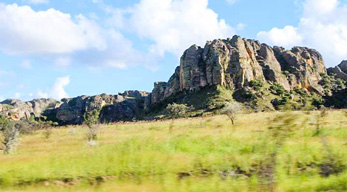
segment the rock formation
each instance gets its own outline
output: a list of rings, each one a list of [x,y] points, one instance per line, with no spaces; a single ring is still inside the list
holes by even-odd
[[[329,74],[335,74],[337,78],[340,78],[346,81],[347,81],[347,60],[346,60],[344,61],[343,61],[337,66],[333,68],[329,68],[328,71]]]
[[[50,120],[56,121],[62,124],[79,124],[83,122],[83,117],[84,113],[96,109],[101,110],[100,117],[100,122],[109,122],[127,120],[135,118],[145,110],[150,109],[150,105],[154,106],[169,97],[184,92],[196,91],[208,86],[219,85],[225,86],[232,90],[246,90],[250,82],[254,80],[271,84],[278,84],[288,91],[296,89],[304,89],[309,92],[313,92],[322,95],[328,92],[324,89],[334,86],[328,86],[322,83],[322,76],[325,78],[327,73],[322,56],[316,50],[304,47],[295,47],[290,50],[286,50],[281,47],[271,47],[254,40],[244,39],[238,36],[221,40],[208,41],[203,48],[196,45],[192,46],[185,51],[180,60],[180,64],[170,78],[168,82],[155,82],[152,93],[136,91],[129,91],[116,95],[108,95],[84,96],[56,101],[52,99],[38,99],[28,102],[24,102],[17,100],[6,100],[0,104],[0,113],[4,114],[14,119],[28,119],[32,117],[36,117],[46,116]],[[341,64],[334,68],[328,68],[329,74],[335,74],[337,78],[343,79],[347,81],[347,61],[343,61]]]
[[[216,40],[207,42],[204,48],[194,45],[185,51],[181,59],[180,65],[167,83],[163,82],[156,84],[151,96],[152,103],[157,103],[169,96],[175,93],[186,90],[194,90],[211,85],[222,85],[234,89],[238,89],[247,86],[251,80],[266,81],[282,85],[285,89],[290,90],[297,88],[302,88],[312,92],[312,91],[323,94],[323,88],[318,84],[321,79],[320,73],[326,73],[326,69],[321,55],[315,50],[304,47],[295,47],[290,50],[286,50],[280,47],[270,47],[265,44],[261,44],[257,41],[244,39],[238,36],[224,40]]]
[[[60,104],[61,103],[53,99],[36,99],[31,101],[25,102],[15,99],[8,99],[0,103],[0,113],[2,113],[7,116],[11,117],[13,119],[28,119],[32,117],[40,117],[44,112],[45,111],[49,109],[53,109],[59,107]]]
[[[101,110],[100,117],[100,122],[110,122],[122,120],[128,120],[137,116],[144,108],[148,98],[149,93],[138,91],[128,91],[117,95],[108,95],[104,94],[93,96],[81,96],[74,98],[63,99],[60,101],[56,101],[52,99],[37,99],[27,102],[23,102],[19,100],[6,100],[0,103],[0,112],[13,119],[19,120],[20,119],[28,119],[32,117],[37,118],[44,116],[48,119],[63,124],[79,124],[83,123],[83,117],[84,113],[95,109]]]

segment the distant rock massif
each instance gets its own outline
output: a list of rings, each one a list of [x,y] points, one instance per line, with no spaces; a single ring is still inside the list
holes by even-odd
[[[81,96],[73,98],[68,98],[57,101],[53,99],[36,99],[31,101],[25,102],[18,100],[10,99],[3,101],[0,105],[0,111],[11,118],[17,120],[21,119],[40,118],[44,116],[47,120],[57,122],[62,125],[67,124],[79,124],[83,123],[83,117],[84,113],[91,111],[95,109],[100,110],[100,122],[104,123],[111,122],[131,120],[134,118],[138,117],[143,110],[149,97],[148,98],[149,93],[138,91],[127,91],[117,95],[110,95],[104,94],[93,96]]]
[[[326,87],[322,82],[325,76],[330,75],[347,81],[347,61],[344,61],[339,65],[334,68],[326,69],[321,54],[316,50],[304,47],[295,47],[290,50],[286,50],[281,47],[271,47],[265,44],[262,44],[257,41],[244,39],[238,36],[222,40],[208,41],[203,48],[195,45],[186,50],[180,60],[180,66],[178,66],[168,82],[155,82],[152,93],[137,91],[127,91],[121,94],[113,95],[82,96],[70,99],[64,99],[60,101],[56,101],[51,99],[38,99],[28,102],[24,102],[17,100],[6,100],[0,104],[0,112],[17,119],[44,116],[54,121],[64,124],[79,124],[83,122],[83,114],[94,109],[101,109],[100,118],[100,122],[111,122],[125,120],[130,120],[138,117],[152,105],[160,104],[168,98],[182,92],[197,92],[204,87],[213,86],[223,86],[231,90],[238,90],[249,86],[250,82],[255,81],[271,84],[276,84],[281,86],[288,91],[301,89],[308,93],[317,94],[323,96],[327,96]]]
[[[328,71],[329,74],[335,74],[337,78],[340,78],[346,81],[347,81],[347,59],[346,61],[342,61],[339,65],[333,68],[329,68]]]

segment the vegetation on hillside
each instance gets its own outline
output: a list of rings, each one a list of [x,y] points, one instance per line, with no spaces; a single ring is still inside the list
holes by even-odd
[[[142,117],[145,119],[150,119],[156,116],[165,116],[169,118],[166,112],[166,107],[170,104],[176,103],[181,104],[185,104],[188,106],[192,106],[194,110],[190,110],[185,116],[193,116],[191,117],[213,114],[218,114],[223,113],[224,103],[237,102],[244,106],[249,111],[263,112],[267,111],[282,110],[280,111],[301,110],[311,110],[320,109],[326,107],[330,107],[341,108],[347,106],[347,101],[345,101],[346,93],[345,95],[346,82],[332,75],[320,74],[322,75],[322,79],[320,83],[323,86],[325,97],[315,92],[310,92],[305,89],[300,88],[296,88],[293,90],[286,90],[283,86],[278,83],[263,82],[262,80],[256,80],[250,81],[246,87],[237,89],[233,89],[221,86],[209,86],[193,91],[181,91],[167,98],[163,102],[149,106],[147,113]],[[334,94],[331,98],[328,96]],[[340,99],[332,99],[336,97]]]

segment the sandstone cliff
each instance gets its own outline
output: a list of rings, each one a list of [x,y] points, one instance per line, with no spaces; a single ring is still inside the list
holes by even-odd
[[[244,39],[238,36],[223,40],[216,40],[207,42],[204,48],[194,45],[185,51],[181,59],[180,65],[167,83],[163,82],[156,83],[151,96],[152,103],[158,103],[173,94],[185,90],[197,90],[203,87],[211,85],[222,85],[234,89],[242,88],[248,85],[250,81],[255,80],[272,83],[277,83],[283,86],[287,90],[292,90],[296,88],[303,89],[321,94],[323,94],[323,89],[319,82],[322,79],[320,74],[327,74],[322,56],[316,50],[303,47],[295,47],[290,50],[286,50],[280,47],[271,47],[265,44],[261,44],[257,41]]]

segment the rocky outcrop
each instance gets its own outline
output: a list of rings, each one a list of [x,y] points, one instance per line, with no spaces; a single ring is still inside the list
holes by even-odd
[[[290,90],[292,88],[291,87],[287,78],[282,72],[281,65],[277,59],[275,55],[274,50],[270,47],[264,44],[262,44],[258,52],[258,61],[263,68],[264,75],[265,79],[270,81],[272,82],[276,82],[282,85],[286,90]]]
[[[0,113],[4,114],[4,115],[16,120],[23,119],[29,119],[32,117],[40,117],[46,110],[53,109],[60,106],[60,102],[57,101],[53,99],[36,99],[31,101],[25,102],[15,99],[8,99],[0,103]]]
[[[311,92],[313,91],[323,95],[323,88],[319,84],[319,82],[322,78],[320,74],[326,74],[327,72],[324,63],[323,59],[320,53],[313,49],[302,47],[295,47],[290,50],[286,50],[283,48],[275,47],[274,50],[277,58],[280,62],[282,71],[287,73],[287,78],[288,78],[291,89],[297,88],[301,89],[305,89]]]
[[[181,58],[180,65],[170,79],[168,83],[163,82],[156,84],[151,96],[152,103],[157,103],[169,96],[175,93],[186,90],[196,90],[206,86],[215,85],[220,85],[235,89],[246,87],[251,80],[266,81],[270,83],[278,83],[288,90],[299,88],[305,89],[311,92],[313,91],[317,93],[323,94],[323,89],[319,83],[321,79],[320,73],[326,74],[326,69],[321,55],[316,50],[303,47],[295,47],[290,50],[286,50],[280,47],[271,47],[265,44],[261,44],[257,41],[244,39],[238,36],[223,40],[216,40],[207,42],[204,48],[194,45],[185,51]]]
[[[0,104],[0,112],[5,115],[15,120],[24,119],[28,119],[32,117],[39,118],[43,116],[47,117],[47,120],[51,120],[63,124],[79,124],[83,123],[83,115],[87,112],[91,111],[95,109],[100,110],[100,122],[110,122],[122,120],[128,120],[137,116],[145,107],[146,102],[149,103],[148,98],[149,93],[138,91],[124,91],[126,92],[116,95],[110,95],[104,94],[93,96],[81,96],[73,98],[62,99],[61,101],[56,101],[52,99],[37,99],[27,102],[23,102],[19,100],[6,100]]]
[[[344,61],[343,61],[337,66],[333,68],[329,68],[328,71],[329,74],[335,74],[337,78],[340,78],[346,81],[347,81],[347,60],[346,60]]]
[[[48,112],[47,116],[50,116],[50,120],[51,119],[58,122],[62,124],[81,124],[83,121],[83,115],[87,112],[91,111],[95,109],[100,110],[100,121],[104,123],[107,122],[112,122],[122,120],[129,120],[133,118],[138,116],[141,111],[145,108],[146,99],[148,98],[149,93],[145,92],[137,91],[126,91],[117,95],[110,95],[104,94],[93,96],[82,96],[70,99],[66,99],[62,100],[63,104],[62,103],[60,107]]]

